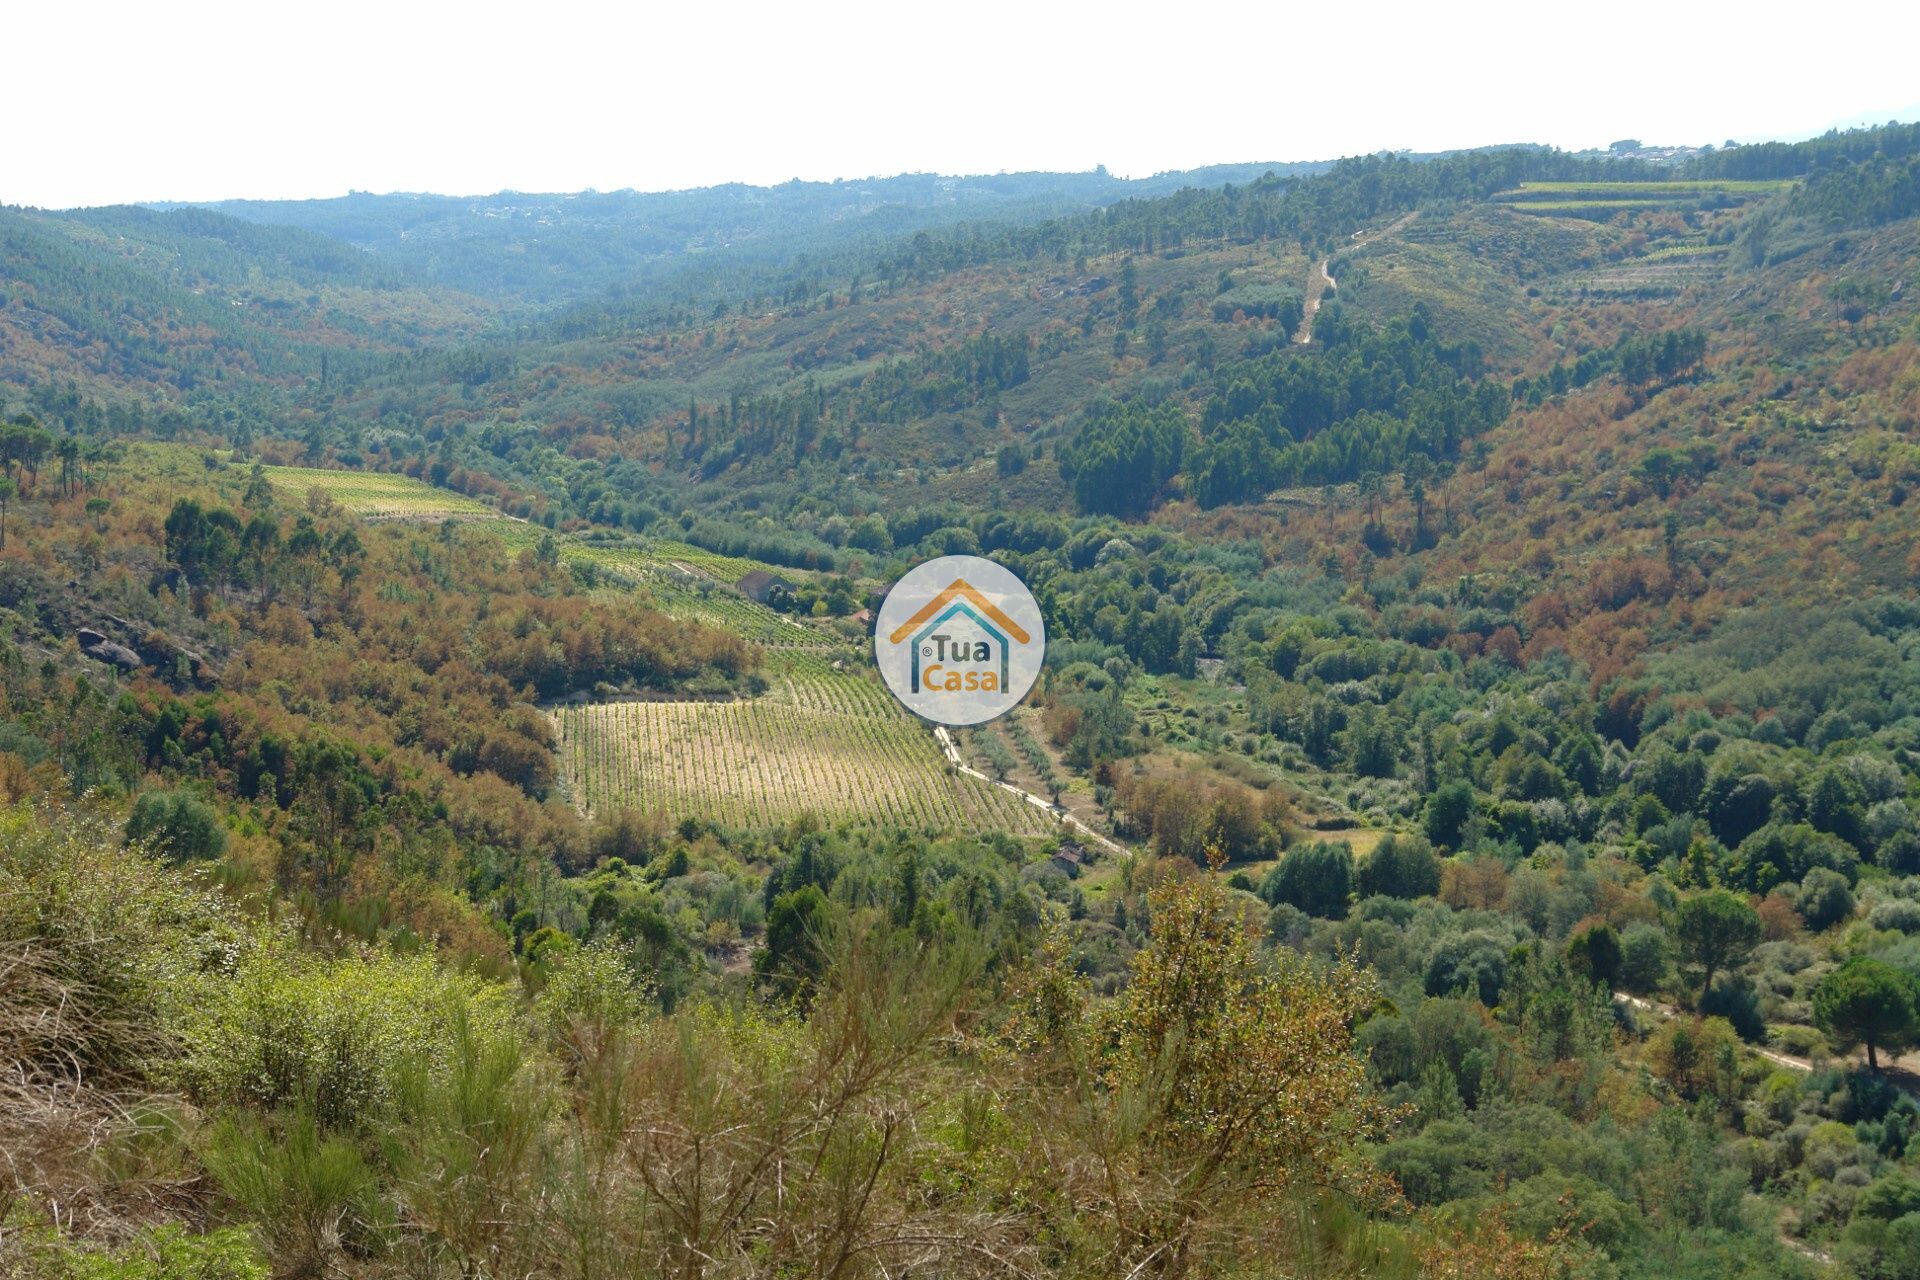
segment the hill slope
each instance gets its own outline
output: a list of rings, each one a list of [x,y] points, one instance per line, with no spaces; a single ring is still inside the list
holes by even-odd
[[[1165,194],[1178,188],[1251,181],[1268,172],[1307,174],[1323,164],[1228,165],[1125,181],[1104,172],[949,176],[929,174],[758,187],[738,184],[671,192],[502,193],[472,197],[356,193],[326,201],[219,201],[204,207],[261,224],[303,228],[358,246],[419,276],[450,288],[537,304],[630,291],[684,274],[688,258],[716,258],[728,268],[780,267],[799,255],[829,255],[968,220],[1020,222],[1093,208],[1124,198]]]
[[[490,320],[490,309],[472,298],[419,290],[401,273],[338,241],[303,231],[263,227],[197,209],[160,213],[133,206],[64,213],[0,209],[0,379],[16,386],[63,382],[105,399],[173,403],[226,381],[242,396],[253,386],[299,386],[307,377],[319,381],[324,353],[343,361],[474,335]]]

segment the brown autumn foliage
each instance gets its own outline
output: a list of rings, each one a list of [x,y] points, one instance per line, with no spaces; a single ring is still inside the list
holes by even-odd
[[[1293,808],[1279,787],[1259,791],[1244,784],[1196,770],[1149,767],[1136,770],[1115,770],[1114,784],[1119,820],[1125,833],[1149,842],[1157,853],[1204,862],[1209,849],[1216,849],[1232,862],[1274,855],[1290,836]]]
[[[579,817],[553,794],[553,728],[539,701],[607,683],[671,687],[696,678],[724,688],[757,668],[759,651],[730,632],[676,621],[636,601],[588,591],[568,570],[476,530],[365,523],[269,501],[246,508],[241,470],[210,471],[177,452],[99,471],[94,490],[111,501],[105,513],[88,513],[84,496],[17,505],[1,571],[66,582],[81,537],[101,536],[106,556],[69,604],[71,627],[105,614],[136,613],[134,642],[158,651],[178,644],[205,657],[200,687],[170,685],[177,671],[122,676],[118,704],[87,699],[84,668],[10,671],[0,691],[0,714],[26,718],[52,751],[69,755],[104,729],[145,741],[143,758],[117,763],[125,787],[191,785],[248,810],[263,839],[278,849],[258,870],[413,932],[489,966],[503,962],[500,939],[463,894],[463,848],[488,847],[521,864],[552,858],[573,866],[584,860],[589,837]],[[283,539],[308,520],[323,552],[219,589],[170,589],[163,528],[169,503],[179,497],[281,523]],[[0,760],[0,788],[9,799],[43,787],[22,767]],[[46,715],[48,707],[85,707],[84,714]],[[339,544],[358,548],[351,557],[327,551]]]
[[[1456,909],[1498,910],[1505,901],[1508,881],[1507,872],[1500,862],[1492,858],[1450,859],[1442,863],[1441,899]]]
[[[1769,941],[1793,940],[1802,936],[1805,931],[1803,918],[1793,904],[1790,894],[1777,889],[1754,903],[1761,921],[1764,938]]]

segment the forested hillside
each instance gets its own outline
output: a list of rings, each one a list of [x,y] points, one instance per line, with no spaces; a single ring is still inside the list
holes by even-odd
[[[13,395],[37,393],[44,407],[50,387],[84,390],[88,399],[130,411],[162,415],[190,412],[219,423],[243,404],[254,419],[273,398],[313,383],[322,392],[352,361],[477,335],[491,316],[491,308],[462,294],[426,292],[374,258],[336,240],[296,230],[269,228],[193,209],[166,213],[125,207],[56,213],[0,208],[0,373]]]
[[[785,273],[796,257],[844,257],[917,231],[979,220],[1020,220],[1085,211],[1123,198],[1162,195],[1182,188],[1248,181],[1270,172],[1307,174],[1323,164],[1230,165],[1132,180],[1115,179],[1104,171],[1074,174],[1033,173],[952,177],[923,174],[826,183],[794,181],[770,188],[735,185],[675,192],[502,193],[487,197],[355,193],[329,201],[220,201],[204,207],[253,222],[309,230],[363,248],[428,280],[465,292],[535,303],[593,298],[612,290],[621,294],[669,292],[710,298],[748,280]]]
[[[1214,171],[1128,187],[1100,173],[475,200],[389,196],[201,210],[0,211],[0,1212],[0,1276],[691,1275],[1910,1277],[1920,1264],[1920,522],[1920,127],[1898,126],[1652,161],[1529,147]],[[991,555],[1035,590],[1050,643],[1036,692],[1004,720],[938,739],[889,700],[872,669],[868,610],[913,563],[950,553]]]

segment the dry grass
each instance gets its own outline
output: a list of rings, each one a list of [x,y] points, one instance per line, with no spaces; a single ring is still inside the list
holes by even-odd
[[[162,904],[148,896],[164,873],[143,859],[118,849],[117,830],[95,816],[64,814],[44,805],[7,810],[0,831],[0,1224],[22,1203],[44,1209],[70,1234],[120,1240],[141,1226],[203,1208],[197,1172],[180,1164],[177,1151],[156,1154],[151,1139],[157,1129],[176,1127],[173,1105],[149,1086],[143,1066],[166,1052],[141,973],[141,951],[164,941],[167,931],[147,912],[157,905],[168,915],[190,899]]]

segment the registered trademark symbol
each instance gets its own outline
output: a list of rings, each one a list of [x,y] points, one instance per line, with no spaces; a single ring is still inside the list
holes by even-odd
[[[932,656],[933,652],[933,648],[930,646],[923,646],[922,652],[923,656]]]

